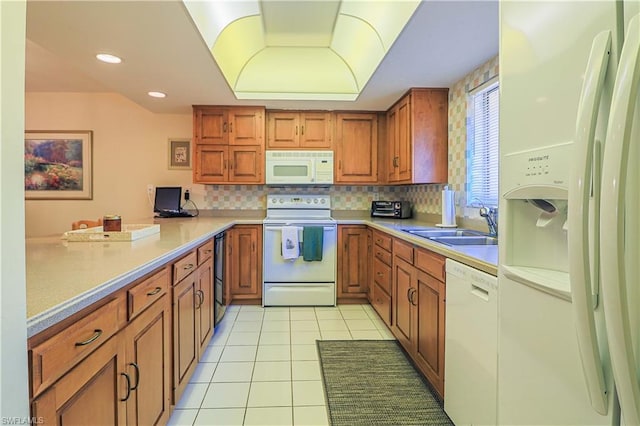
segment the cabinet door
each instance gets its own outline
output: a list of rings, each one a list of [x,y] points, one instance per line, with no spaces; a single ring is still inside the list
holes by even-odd
[[[213,334],[214,324],[214,299],[213,276],[213,259],[210,258],[198,267],[197,277],[198,277],[196,300],[197,305],[196,314],[198,318],[198,325],[197,330],[198,338],[199,354],[203,354]]]
[[[301,148],[320,149],[332,149],[332,130],[331,113],[319,112],[307,112],[300,114],[299,144]]]
[[[338,244],[339,250],[338,257],[339,261],[338,270],[338,298],[366,298],[369,285],[369,271],[370,243],[369,232],[366,226],[339,226]]]
[[[378,179],[377,160],[378,139],[377,132],[377,113],[337,113],[336,118],[336,158],[337,162],[336,183],[377,183]]]
[[[126,365],[125,370],[131,378],[132,391],[127,404],[127,425],[150,425],[165,424],[170,415],[171,405],[171,359],[170,354],[171,346],[170,295],[165,294],[133,321],[127,327],[123,332],[126,340]]]
[[[300,131],[299,114],[295,112],[289,112],[276,111],[268,113],[267,145],[267,149],[294,149],[299,147],[299,137]]]
[[[36,418],[42,418],[44,424],[57,425],[124,425],[126,421],[126,398],[132,397],[127,390],[133,383],[131,376],[124,373],[124,350],[118,337],[114,336],[97,349],[32,402],[32,416]]]
[[[445,284],[425,273],[418,271],[417,276],[417,294],[418,292],[416,351],[415,357],[418,364],[420,364],[427,377],[441,397],[444,395],[444,364],[445,320]]]
[[[201,144],[228,144],[228,117],[227,110],[223,108],[207,107],[194,107],[194,142],[196,145]]]
[[[195,146],[194,179],[194,183],[225,183],[228,179],[228,147],[224,146],[208,145]]]
[[[173,357],[174,371],[174,405],[179,400],[198,361],[198,338],[196,334],[196,311],[195,307],[196,293],[196,273],[191,273],[173,288],[173,345],[174,353]]]
[[[229,119],[229,145],[259,145],[264,149],[264,140],[265,118],[264,108],[248,108],[230,108],[228,113]]]
[[[262,241],[261,225],[243,225],[241,226],[236,226],[229,231],[229,242],[228,251],[230,258],[230,291],[232,299],[261,299],[262,277],[261,273],[262,265],[261,249]]]
[[[258,146],[229,146],[229,183],[239,182],[248,183],[264,183],[263,174],[264,167],[263,152],[262,148]]]
[[[413,141],[411,135],[411,95],[404,98],[397,106],[397,125],[396,130],[397,134],[396,143],[396,153],[395,182],[409,182],[412,178],[413,153],[412,149]]]
[[[397,141],[398,137],[397,130],[398,125],[397,122],[397,105],[388,111],[387,116],[387,144],[386,148],[387,156],[386,166],[387,178],[387,182],[392,183],[397,180],[397,166],[398,162],[397,151]]]
[[[413,303],[417,303],[415,300],[415,270],[413,266],[395,255],[393,263],[393,270],[394,294],[392,295],[394,320],[395,335],[405,348],[410,354],[415,334],[413,316],[414,314]]]

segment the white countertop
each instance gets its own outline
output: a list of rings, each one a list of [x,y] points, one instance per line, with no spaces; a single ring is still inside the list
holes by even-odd
[[[194,248],[220,232],[237,224],[261,224],[264,217],[264,211],[254,210],[214,215],[208,214],[193,218],[148,219],[135,224],[153,223],[160,224],[160,233],[129,242],[120,241],[116,242],[68,242],[57,235],[48,237],[30,238],[26,239],[27,317],[28,338],[75,313]],[[497,246],[447,247],[401,231],[401,227],[431,225],[417,220],[402,220],[372,219],[365,211],[351,212],[335,212],[334,217],[340,224],[364,224],[383,231],[491,274],[497,275]]]

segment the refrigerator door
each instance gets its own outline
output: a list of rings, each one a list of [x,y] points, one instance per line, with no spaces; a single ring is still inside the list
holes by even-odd
[[[500,43],[500,171],[501,211],[499,285],[498,424],[521,425],[616,424],[612,395],[605,396],[606,383],[611,377],[606,361],[602,359],[603,373],[596,373],[595,399],[600,401],[593,406],[583,371],[569,288],[569,244],[567,234],[574,224],[567,220],[567,196],[570,180],[563,175],[575,155],[576,118],[585,71],[594,40],[601,32],[610,32],[612,40],[611,65],[617,63],[618,19],[622,5],[614,1],[583,2],[565,1],[542,2],[500,1],[501,38]],[[534,207],[547,201],[557,206],[558,210],[553,217]],[[594,327],[598,330],[604,328],[601,305],[596,311]],[[599,346],[591,351],[602,355],[607,353]],[[604,87],[612,86],[605,78]],[[605,89],[603,99],[609,95]]]
[[[640,180],[637,159],[640,153],[640,14],[630,20],[621,56],[613,94],[611,111],[604,154],[602,177],[601,218],[601,250],[602,290],[612,367],[625,424],[632,425],[640,424],[640,386],[638,382],[638,369],[640,321],[639,297],[640,287],[638,260],[640,253],[638,238],[640,234],[638,211],[640,205],[637,185]],[[636,161],[629,167],[629,160]]]

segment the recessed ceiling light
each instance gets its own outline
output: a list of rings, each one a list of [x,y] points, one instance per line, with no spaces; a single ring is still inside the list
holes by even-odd
[[[114,55],[104,53],[96,54],[96,58],[101,61],[108,63],[114,64],[118,64],[122,62],[121,58]]]
[[[151,91],[147,93],[149,94],[148,95],[152,97],[159,98],[165,98],[167,95],[165,93],[156,91]]]

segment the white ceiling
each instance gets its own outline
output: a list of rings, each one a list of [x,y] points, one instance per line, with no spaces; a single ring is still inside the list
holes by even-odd
[[[26,92],[118,92],[152,112],[161,113],[190,113],[192,104],[223,105],[264,105],[268,108],[350,110],[387,110],[409,87],[448,87],[498,53],[498,1],[424,0],[356,101],[237,101],[181,1],[28,1],[27,7]],[[98,51],[116,54],[125,60],[121,65],[104,64],[94,58]],[[168,93],[165,99],[150,98],[146,93],[152,90]]]

